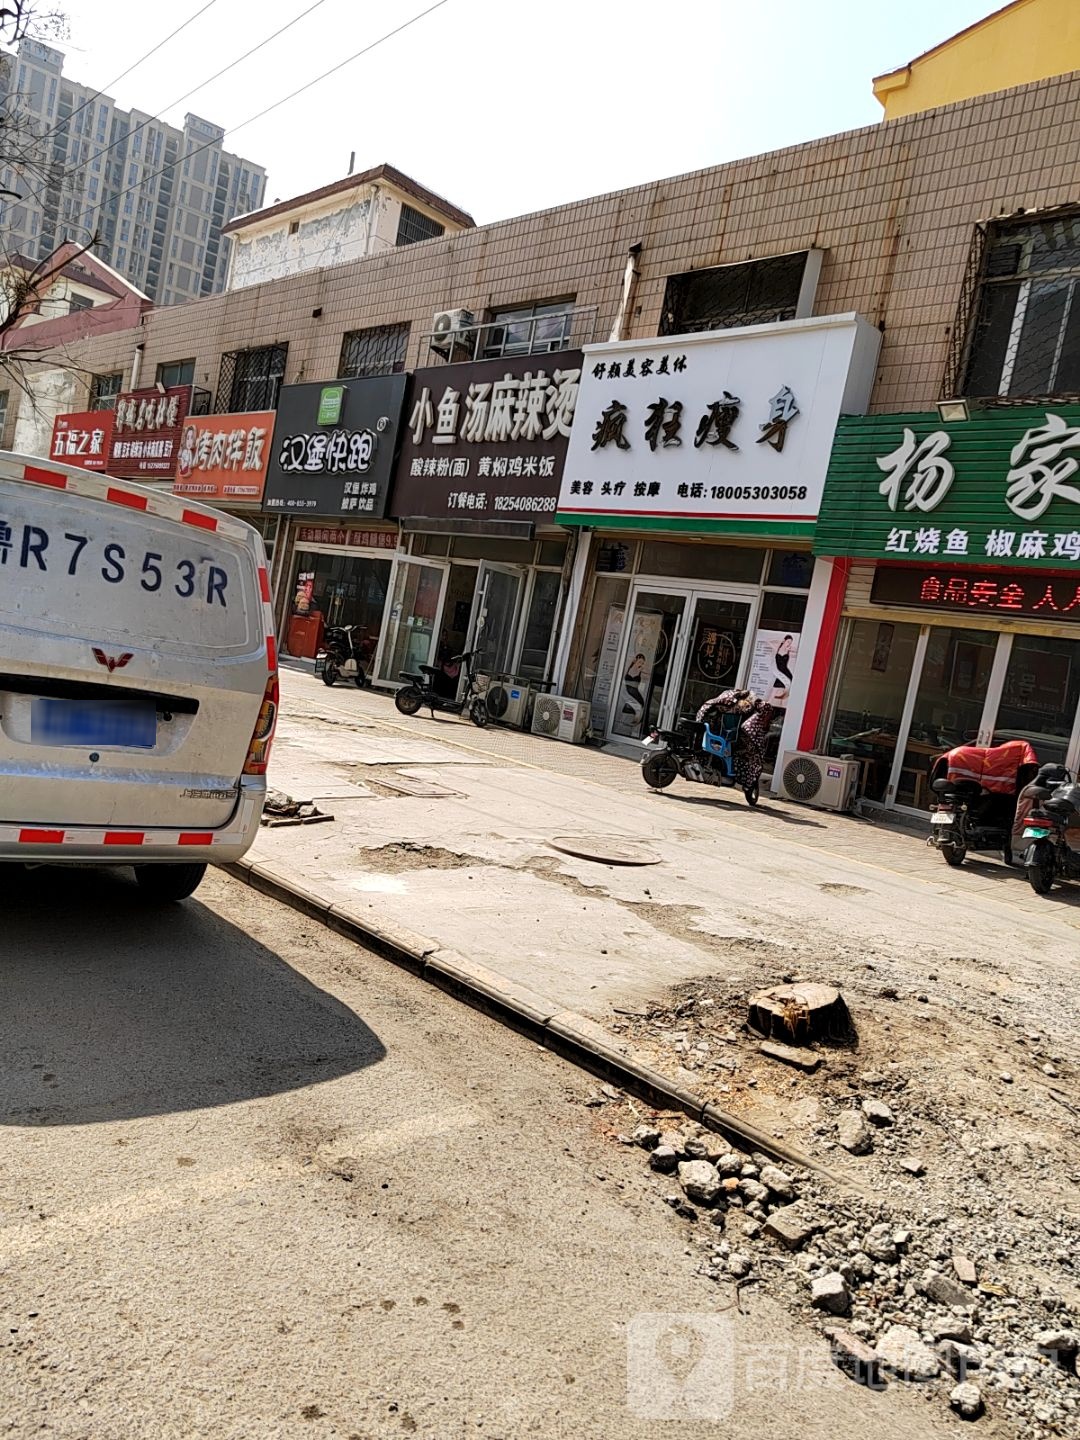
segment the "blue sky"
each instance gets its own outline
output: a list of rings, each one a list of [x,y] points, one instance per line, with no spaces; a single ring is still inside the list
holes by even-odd
[[[387,160],[487,221],[880,121],[870,82],[998,7],[993,0],[908,0],[889,6],[862,0],[448,0],[395,38],[225,143],[269,169],[268,200],[300,193],[344,175],[352,149],[359,169]],[[312,13],[250,60],[164,114],[175,124],[188,109],[230,128],[425,8],[433,0],[321,0]],[[120,103],[155,113],[306,8],[313,0],[214,0],[204,15],[109,92]],[[166,8],[131,0],[61,0],[71,22],[66,74],[101,88],[207,0],[180,0]]]

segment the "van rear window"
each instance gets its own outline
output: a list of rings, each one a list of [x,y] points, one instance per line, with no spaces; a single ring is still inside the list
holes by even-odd
[[[244,546],[191,526],[141,513],[129,513],[107,502],[8,485],[0,487],[0,621],[25,628],[92,639],[138,635],[167,648],[192,648],[241,653],[254,647],[261,637],[261,609],[253,560]]]

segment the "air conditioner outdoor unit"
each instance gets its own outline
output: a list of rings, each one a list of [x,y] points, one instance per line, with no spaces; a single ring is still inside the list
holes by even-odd
[[[821,808],[839,811],[849,810],[853,801],[858,780],[859,766],[857,761],[801,752],[787,752],[784,757],[781,775],[782,793],[789,799]]]
[[[473,313],[465,309],[454,309],[436,313],[433,318],[430,340],[430,348],[442,354],[450,354],[456,345],[464,342],[464,332],[475,324]]]
[[[488,713],[491,718],[503,724],[521,729],[525,727],[529,707],[532,696],[532,686],[507,680],[494,681],[487,689],[486,702]]]
[[[536,697],[532,725],[532,733],[546,736],[571,743],[580,743],[584,738],[589,726],[591,708],[589,702],[568,697],[546,694],[541,694]]]

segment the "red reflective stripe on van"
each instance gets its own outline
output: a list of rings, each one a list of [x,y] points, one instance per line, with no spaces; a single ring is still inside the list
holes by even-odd
[[[25,466],[23,472],[25,480],[57,488],[67,489],[69,477],[63,474],[31,466]]]
[[[212,844],[213,836],[211,832],[187,832],[179,834],[178,845],[198,845],[200,846]]]
[[[268,575],[265,567],[259,567],[258,573],[261,597],[264,602],[269,602],[271,599],[271,595]]]
[[[217,518],[186,509],[184,509],[181,518],[183,522],[211,531],[216,531],[218,527],[218,522]]]
[[[145,837],[144,832],[106,832],[104,836],[104,844],[125,846],[132,845],[143,845]]]
[[[268,670],[272,673],[277,670],[277,655],[275,638],[272,635],[267,637]]]
[[[109,487],[106,493],[106,498],[110,502],[124,505],[137,510],[146,511],[148,504],[148,497],[144,495],[138,495],[131,492]]]
[[[63,844],[65,832],[61,830],[39,829],[28,829],[24,828],[19,831],[19,843],[28,844]]]

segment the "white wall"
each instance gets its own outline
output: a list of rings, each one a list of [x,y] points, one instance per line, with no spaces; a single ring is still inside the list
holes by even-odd
[[[54,420],[58,414],[80,411],[86,408],[87,396],[85,380],[70,370],[56,369],[44,371],[28,377],[31,395],[22,394],[12,387],[12,391],[19,394],[19,413],[16,422],[12,447],[17,452],[33,456],[48,457],[51,449]]]
[[[227,290],[235,290],[296,274],[301,271],[341,264],[364,257],[368,252],[372,197],[370,187],[349,197],[348,205],[329,208],[325,205],[313,213],[286,212],[274,220],[269,228],[247,234],[241,232],[230,237],[232,249]],[[290,235],[290,226],[299,221],[297,232]]]

